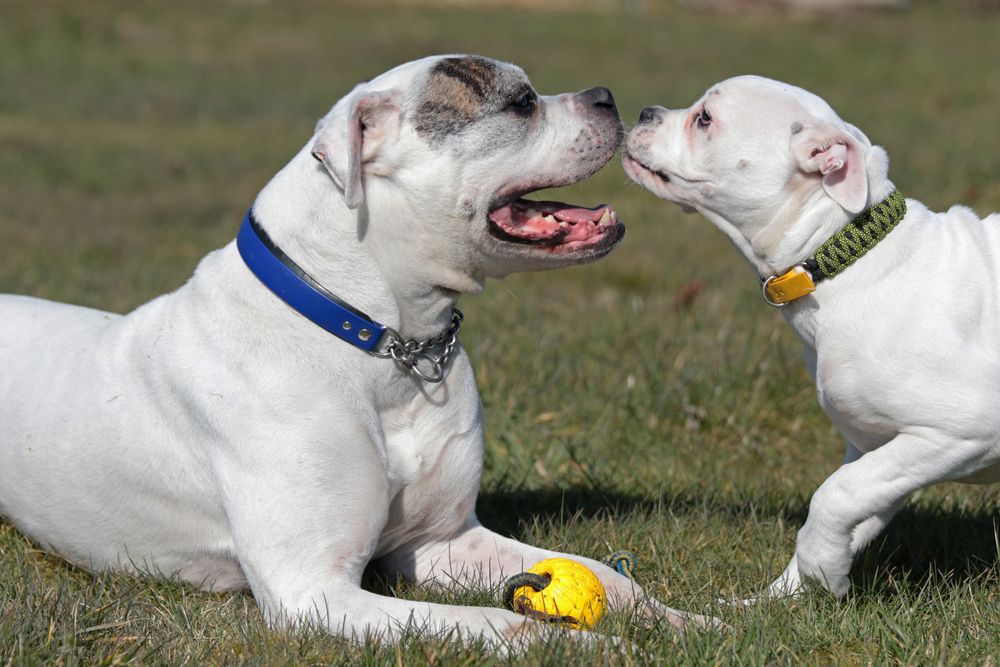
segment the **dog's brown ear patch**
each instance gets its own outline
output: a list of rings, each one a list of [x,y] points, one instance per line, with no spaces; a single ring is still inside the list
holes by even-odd
[[[474,56],[443,58],[430,71],[422,101],[415,114],[415,127],[418,132],[433,139],[455,132],[478,119],[494,107],[500,91],[500,71],[495,63],[485,58]]]

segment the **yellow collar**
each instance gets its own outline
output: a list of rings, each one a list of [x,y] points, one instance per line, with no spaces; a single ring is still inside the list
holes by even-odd
[[[899,190],[893,190],[885,199],[877,203],[852,220],[845,227],[819,247],[814,256],[796,265],[781,275],[773,275],[762,281],[762,294],[765,301],[772,306],[781,307],[795,300],[813,293],[816,289],[816,283],[835,276],[851,265],[878,243],[902,221],[906,213],[906,202]]]
[[[767,303],[776,307],[782,307],[795,300],[808,295],[815,291],[816,287],[811,273],[801,265],[796,265],[780,276],[770,276],[762,283],[762,296]]]

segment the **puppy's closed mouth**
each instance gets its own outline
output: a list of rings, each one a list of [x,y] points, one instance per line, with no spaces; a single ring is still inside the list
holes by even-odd
[[[625,153],[623,160],[623,165],[627,173],[634,179],[640,175],[644,175],[652,179],[659,179],[664,184],[671,182],[670,175],[664,172],[653,169],[635,158],[630,153]]]
[[[618,222],[617,214],[613,207],[604,204],[591,208],[579,207],[556,201],[533,201],[520,198],[492,209],[488,215],[488,227],[492,236],[504,241],[553,249],[589,247],[606,244],[611,245],[619,240],[624,233],[624,225]]]

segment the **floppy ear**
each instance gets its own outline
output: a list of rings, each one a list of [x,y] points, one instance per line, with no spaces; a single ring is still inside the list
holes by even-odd
[[[353,101],[347,114],[346,127],[344,121],[337,117],[336,110],[318,129],[316,140],[312,148],[312,155],[321,162],[343,191],[347,205],[354,210],[363,203],[365,196],[363,171],[375,169],[381,147],[398,134],[401,111],[397,95],[393,92],[363,93]]]
[[[836,203],[852,214],[860,213],[866,207],[868,192],[868,182],[866,166],[866,150],[869,144],[851,132],[827,123],[819,123],[805,128],[792,135],[790,145],[799,167],[803,172],[821,175],[824,190]]]

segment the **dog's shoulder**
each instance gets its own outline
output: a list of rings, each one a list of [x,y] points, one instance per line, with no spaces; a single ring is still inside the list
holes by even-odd
[[[977,213],[968,205],[957,204],[950,207],[947,211],[937,214],[943,218],[943,221],[962,224],[976,225],[988,221],[991,217],[995,219],[997,214],[981,219]]]
[[[921,233],[931,233],[935,228],[947,234],[957,234],[961,235],[967,232],[977,236],[986,235],[987,239],[1000,241],[1000,213],[992,213],[982,218],[976,211],[969,206],[962,204],[956,204],[943,211],[934,211],[918,200],[907,199],[907,206],[906,221],[920,225]]]

